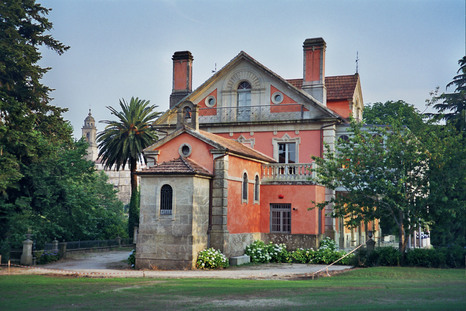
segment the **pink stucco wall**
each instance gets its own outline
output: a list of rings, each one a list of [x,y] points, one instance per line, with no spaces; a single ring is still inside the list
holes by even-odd
[[[239,233],[260,232],[260,204],[254,202],[254,184],[255,176],[257,175],[261,176],[261,164],[256,162],[232,156],[229,156],[229,168],[228,173],[229,177],[228,184],[228,210],[227,227],[230,233]],[[242,180],[244,171],[246,173],[250,182],[248,185],[248,197],[247,202],[242,202]]]
[[[188,144],[191,146],[192,154],[188,157],[197,163],[202,166],[210,172],[213,173],[213,157],[210,151],[213,147],[186,133],[184,133],[174,138],[158,148],[156,149],[160,151],[158,159],[158,163],[166,162],[180,157],[179,150],[180,146],[184,144]]]
[[[325,197],[325,188],[321,186],[311,185],[263,185],[261,188],[261,232],[270,232],[270,203],[287,203],[291,204],[291,234],[316,234],[324,232],[324,220],[325,216],[323,212],[321,214],[321,232],[319,232],[318,219],[319,212],[317,208],[307,210],[315,205],[311,201],[323,202]]]
[[[236,139],[241,135],[247,139],[254,138],[254,149],[259,151],[273,158],[273,151],[272,138],[282,138],[286,133],[290,138],[301,137],[301,142],[299,145],[299,163],[311,163],[311,155],[320,156],[321,150],[321,130],[311,130],[307,131],[301,131],[297,134],[293,131],[280,131],[275,134],[271,131],[263,132],[254,132],[254,135],[250,135],[250,132],[243,132],[233,133],[233,137],[228,134],[230,133],[220,133],[217,135],[231,139]]]

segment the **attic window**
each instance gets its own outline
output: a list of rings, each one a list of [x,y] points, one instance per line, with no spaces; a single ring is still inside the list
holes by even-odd
[[[284,97],[282,93],[280,92],[276,92],[272,94],[272,98],[271,99],[274,104],[279,104],[283,102]]]
[[[213,96],[208,96],[205,101],[205,105],[208,107],[212,107],[216,105],[216,98]]]
[[[182,144],[179,149],[179,154],[183,157],[187,157],[191,154],[192,150],[191,146],[188,144]]]

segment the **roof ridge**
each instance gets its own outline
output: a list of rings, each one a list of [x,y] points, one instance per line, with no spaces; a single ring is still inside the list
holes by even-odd
[[[189,164],[187,160],[188,160],[187,158],[183,157],[180,155],[179,159],[181,159],[181,160],[187,167],[189,169],[193,172],[195,172],[194,168]]]

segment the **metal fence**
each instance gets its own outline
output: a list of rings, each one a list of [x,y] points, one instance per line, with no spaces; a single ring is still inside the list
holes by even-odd
[[[97,248],[115,247],[124,246],[128,246],[133,245],[133,239],[128,238],[124,239],[100,240],[75,241],[66,242],[66,250],[90,249]],[[49,251],[54,249],[54,243],[46,243],[44,246],[44,250],[49,250]]]

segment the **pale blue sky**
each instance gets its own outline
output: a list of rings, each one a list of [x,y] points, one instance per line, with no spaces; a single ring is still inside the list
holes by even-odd
[[[54,68],[44,77],[44,83],[56,90],[51,94],[55,99],[52,104],[70,109],[64,116],[72,123],[77,138],[81,136],[81,127],[90,107],[96,121],[112,118],[105,106],[117,107],[119,99],[134,96],[158,105],[161,112],[167,110],[172,84],[172,56],[175,51],[188,50],[193,53],[193,89],[211,76],[215,65],[220,69],[242,50],[284,78],[302,78],[302,44],[306,38],[323,37],[327,44],[326,76],[354,74],[356,53],[359,53],[359,73],[361,77],[364,103],[403,99],[423,111],[429,92],[437,86],[443,91],[458,69],[457,61],[465,55],[465,0],[383,1],[372,0],[334,1],[297,0],[293,1],[251,0],[230,1],[220,0],[175,1],[135,0],[38,0],[42,5],[53,9],[48,18],[54,23],[53,37],[72,47],[62,57],[44,49],[42,65]],[[103,130],[104,124],[97,123],[98,131]]]

